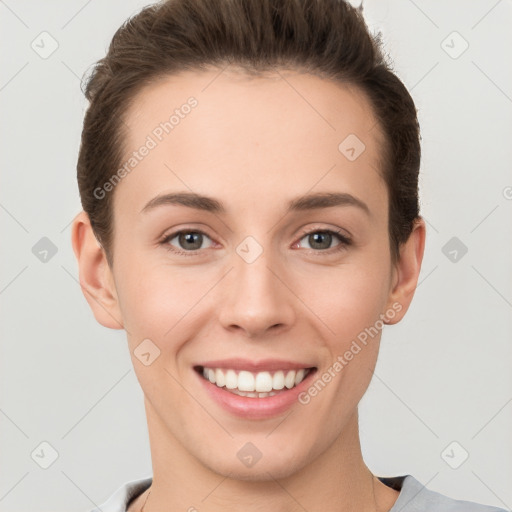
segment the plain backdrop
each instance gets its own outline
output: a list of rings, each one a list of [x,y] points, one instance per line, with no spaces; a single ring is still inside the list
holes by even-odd
[[[512,82],[512,2],[508,0],[386,0],[364,1],[365,16],[374,31],[380,31],[398,74],[411,92],[419,110],[423,147],[420,187],[422,213],[428,224],[426,251],[418,288],[409,312],[399,325],[385,327],[375,376],[361,404],[360,428],[364,459],[372,471],[379,476],[410,474],[433,490],[455,497],[510,509],[512,505]],[[85,104],[79,84],[83,73],[105,53],[112,36],[120,24],[149,2],[138,0],[48,0],[44,2],[0,0],[0,48],[1,158],[0,217],[2,238],[0,285],[1,325],[0,380],[1,512],[84,512],[104,502],[122,483],[152,474],[142,394],[131,365],[124,332],[106,329],[96,323],[79,287],[77,268],[70,242],[70,222],[81,209],[76,181],[76,162]]]

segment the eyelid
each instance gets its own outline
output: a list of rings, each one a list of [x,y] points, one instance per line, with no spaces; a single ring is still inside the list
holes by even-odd
[[[203,228],[201,223],[197,225],[202,227],[192,226],[194,225],[182,227],[177,228],[177,227],[166,229],[162,235],[158,236],[157,243],[159,244],[165,241],[173,238],[182,233],[190,233],[188,232],[200,233],[208,237],[213,241],[215,241],[213,237],[207,233],[208,228]],[[191,250],[187,252],[192,252]]]
[[[300,239],[307,235],[318,232],[326,232],[333,233],[337,235],[344,241],[347,243],[351,243],[352,239],[351,235],[345,230],[341,228],[337,227],[314,226],[309,228],[305,228],[301,230],[299,235]]]

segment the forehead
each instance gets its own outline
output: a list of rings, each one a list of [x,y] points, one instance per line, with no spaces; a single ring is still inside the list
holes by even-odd
[[[310,140],[329,133],[336,138],[341,137],[347,129],[357,132],[362,139],[380,136],[379,129],[368,100],[359,88],[350,84],[344,84],[309,74],[288,70],[268,72],[260,76],[254,76],[232,69],[214,69],[200,71],[188,71],[162,77],[143,87],[133,99],[125,115],[125,121],[131,128],[129,136],[137,136],[138,131],[150,132],[154,127],[154,123],[169,120],[170,116],[192,97],[197,100],[198,106],[193,117],[201,117],[203,125],[210,125],[214,120],[219,128],[244,126],[244,131],[238,135],[253,134],[261,138],[265,133],[270,137],[278,131],[283,138],[288,133],[294,136],[307,130]],[[299,126],[292,124],[297,119],[302,120]],[[194,124],[194,131],[200,127]]]
[[[117,187],[116,196],[123,188],[131,203],[138,203],[164,191],[179,189],[221,196],[227,191],[244,190],[250,185],[253,198],[268,196],[269,191],[296,196],[315,188],[341,188],[372,201],[369,195],[379,194],[381,198],[385,189],[380,173],[383,138],[368,101],[362,92],[355,87],[337,83],[308,74],[284,70],[253,78],[234,70],[213,69],[204,71],[188,71],[162,78],[141,90],[126,113],[125,161],[150,140],[152,148]]]

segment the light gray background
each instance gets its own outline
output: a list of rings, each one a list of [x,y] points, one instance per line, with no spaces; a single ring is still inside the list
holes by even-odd
[[[421,176],[421,209],[428,223],[427,248],[414,303],[402,323],[385,328],[375,376],[361,405],[361,432],[364,458],[372,471],[381,476],[412,474],[430,488],[453,497],[512,508],[512,175],[510,166],[512,150],[512,4],[509,0],[449,1],[376,0],[364,2],[369,25],[381,31],[397,71],[411,91],[420,112],[424,151]],[[128,17],[150,2],[138,0],[41,1],[0,1],[1,39],[1,159],[0,218],[2,233],[0,300],[2,311],[0,369],[1,386],[0,419],[2,463],[0,485],[0,512],[84,511],[104,502],[123,482],[152,474],[141,390],[133,372],[123,331],[107,330],[96,323],[77,283],[77,267],[70,244],[70,222],[80,209],[76,177],[76,162],[85,103],[80,90],[80,77],[91,64],[104,55],[114,31]],[[50,238],[58,252],[44,263],[31,250],[42,237]],[[455,236],[469,251],[453,263],[443,252],[443,247]],[[39,35],[46,30],[59,44],[55,52],[44,60],[30,45],[50,48],[50,38]],[[59,453],[56,461],[46,470],[38,465],[50,456],[50,449],[40,443],[47,442]],[[464,449],[470,457],[456,470],[444,461],[458,462]],[[448,457],[441,455],[454,440],[458,443]],[[470,47],[459,56],[466,40]]]

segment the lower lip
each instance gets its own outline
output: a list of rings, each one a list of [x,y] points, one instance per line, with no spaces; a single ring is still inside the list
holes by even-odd
[[[261,398],[253,397],[245,397],[237,395],[217,386],[201,376],[195,369],[194,371],[211,397],[217,403],[225,410],[239,417],[247,419],[261,419],[270,418],[281,414],[291,407],[294,403],[298,402],[298,395],[307,389],[310,384],[310,380],[317,370],[310,371],[304,380],[298,385],[290,389],[286,389],[273,396]]]

